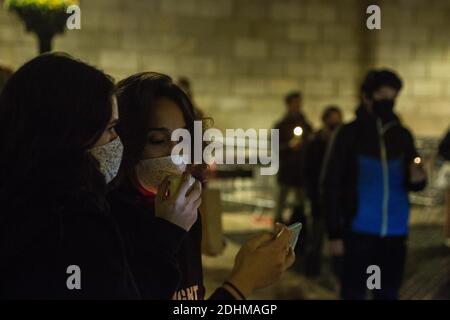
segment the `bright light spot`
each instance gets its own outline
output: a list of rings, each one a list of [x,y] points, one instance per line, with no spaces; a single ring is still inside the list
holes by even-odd
[[[416,157],[414,160],[414,163],[419,164],[421,163],[421,158],[420,157]]]
[[[298,127],[295,127],[293,131],[294,133],[294,135],[299,136],[301,136],[303,132],[303,129],[301,127],[297,126]]]

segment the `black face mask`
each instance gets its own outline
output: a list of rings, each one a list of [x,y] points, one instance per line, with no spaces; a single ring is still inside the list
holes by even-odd
[[[395,100],[386,99],[382,99],[384,100],[375,100],[373,106],[373,113],[378,117],[382,119],[386,119],[393,115],[394,101]]]

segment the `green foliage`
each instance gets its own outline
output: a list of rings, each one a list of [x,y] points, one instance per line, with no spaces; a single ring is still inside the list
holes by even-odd
[[[57,11],[62,10],[66,10],[67,7],[71,5],[78,4],[78,0],[6,0],[5,3],[6,8],[16,11],[19,10],[31,10],[50,11],[55,10]]]
[[[25,22],[26,28],[28,31],[33,32],[41,36],[46,36],[50,37],[55,34],[64,32],[67,17],[66,10],[68,6],[78,4],[78,0],[6,0],[5,5],[8,10],[16,12],[21,19]]]

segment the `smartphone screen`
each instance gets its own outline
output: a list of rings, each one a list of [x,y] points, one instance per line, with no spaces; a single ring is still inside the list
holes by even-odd
[[[299,236],[302,228],[302,223],[298,222],[299,223],[295,223],[289,226],[288,225],[288,229],[292,231],[292,236],[290,244],[290,247],[294,250],[298,241]]]

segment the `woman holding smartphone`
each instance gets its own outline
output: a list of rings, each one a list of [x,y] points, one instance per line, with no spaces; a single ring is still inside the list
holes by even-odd
[[[205,180],[205,166],[188,167],[172,163],[171,152],[176,142],[171,141],[171,133],[178,128],[188,129],[192,134],[195,117],[193,105],[185,93],[166,75],[148,72],[134,75],[120,82],[117,86],[117,95],[121,122],[118,128],[119,135],[124,144],[124,157],[115,190],[109,195],[113,215],[118,221],[128,247],[130,267],[143,281],[137,285],[147,298],[162,299],[200,300],[205,298],[201,257],[201,222],[198,213],[202,184]],[[267,232],[259,234],[244,244],[237,256],[233,270],[224,284],[214,292],[210,299],[245,299],[256,289],[268,286],[276,281],[280,276],[294,261],[294,255],[288,244],[292,234],[285,226],[281,226],[278,231],[279,236],[275,238],[274,234]],[[159,201],[166,199],[174,206],[183,198],[190,199],[196,198],[191,207],[185,207],[183,214],[171,218],[174,227],[164,235],[160,232],[158,239],[162,240],[159,254],[149,254],[148,246],[156,246],[144,241],[146,235],[150,230],[138,223],[144,217],[159,225],[161,217],[158,213]],[[157,255],[168,257],[165,261],[171,261],[170,265],[160,269],[158,273],[148,274],[144,266],[151,264],[158,265]],[[171,188],[167,175],[182,175],[180,186],[176,188]],[[152,230],[159,230],[153,226]]]
[[[26,63],[7,82],[0,97],[0,299],[141,299],[143,295],[136,284],[139,280],[129,266],[127,248],[124,244],[122,234],[110,212],[106,197],[107,184],[117,175],[122,156],[123,145],[114,130],[119,118],[112,79],[97,69],[67,55],[53,53],[39,56]],[[181,198],[175,207],[165,199],[158,200],[157,214],[166,218],[183,215],[185,207],[192,208],[196,198]],[[151,231],[145,240],[151,243],[158,243]],[[161,230],[172,227],[172,223],[158,225]],[[160,256],[159,263],[165,265],[164,256]],[[139,223],[144,227],[148,221],[144,220]],[[151,264],[147,272],[154,272]],[[148,230],[156,224],[148,224]]]

